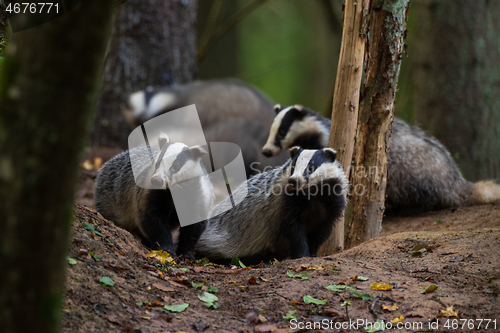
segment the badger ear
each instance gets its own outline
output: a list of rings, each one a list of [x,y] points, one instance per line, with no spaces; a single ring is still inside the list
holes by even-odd
[[[198,145],[188,148],[193,159],[198,159],[202,157],[207,154],[207,152],[202,146]]]
[[[277,104],[274,106],[274,110],[277,115],[281,110],[282,109],[281,104]]]
[[[333,162],[335,161],[337,152],[332,148],[324,148],[323,150],[324,152],[331,160]]]
[[[160,150],[162,150],[165,145],[165,144],[169,143],[170,139],[169,139],[168,135],[162,132],[161,133],[158,140]]]
[[[303,149],[298,146],[294,146],[289,149],[290,155],[292,159],[300,153]]]

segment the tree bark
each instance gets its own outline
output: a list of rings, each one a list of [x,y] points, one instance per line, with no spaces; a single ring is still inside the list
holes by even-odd
[[[348,178],[351,163],[358,112],[360,90],[368,24],[370,0],[347,0],[345,5],[344,24],[341,48],[334,93],[332,117],[328,147],[334,148],[337,152],[337,158]],[[328,255],[342,250],[344,246],[344,219],[342,218],[336,225],[330,237],[319,250],[319,255]]]
[[[415,60],[412,71],[416,74],[415,109],[416,121],[444,144],[458,163],[465,177],[471,180],[494,178],[500,178],[500,161],[497,157],[500,153],[500,57],[500,40],[498,36],[500,32],[500,22],[498,18],[500,11],[500,1],[478,0],[417,0],[415,4],[418,24],[415,29],[414,47],[410,51]]]
[[[123,119],[121,110],[126,107],[129,94],[135,91],[144,89],[148,86],[170,86],[173,82],[182,83],[187,83],[197,78],[196,53],[196,0],[130,0],[118,7],[115,19],[108,51],[102,92],[92,140],[92,146],[102,146],[126,148],[128,136],[130,129]]]
[[[8,46],[6,60],[0,83],[0,292],[0,313],[1,331],[5,333],[34,332],[57,332],[60,326],[59,315],[65,278],[66,256],[80,153],[86,140],[95,105],[96,85],[101,72],[111,20],[112,1],[87,0],[79,3],[73,10],[57,19],[33,28],[13,34]]]
[[[384,210],[385,194],[387,175],[387,157],[394,116],[394,106],[406,31],[406,24],[410,0],[380,0],[374,2],[372,8],[372,21],[369,58],[367,65],[367,76],[364,83],[354,151],[354,164],[350,179],[352,186],[352,195],[350,205],[352,209],[351,219],[346,221],[349,227],[346,239],[346,247],[350,247],[380,235]]]

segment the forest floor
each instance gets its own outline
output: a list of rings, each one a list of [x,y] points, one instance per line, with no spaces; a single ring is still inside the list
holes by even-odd
[[[366,323],[386,322],[385,332],[427,331],[442,332],[495,331],[500,329],[500,206],[487,205],[432,212],[409,217],[390,216],[384,219],[383,236],[337,254],[326,257],[306,258],[269,263],[256,267],[240,268],[201,262],[193,263],[161,264],[158,259],[146,257],[149,250],[129,233],[103,218],[92,209],[93,171],[82,172],[76,202],[90,206],[76,205],[70,247],[65,301],[63,311],[63,332],[317,332],[371,332],[384,331],[380,324],[370,326]],[[373,283],[388,284],[387,290],[372,290]],[[208,304],[200,299],[214,295],[219,299]],[[491,319],[487,331],[484,325]],[[180,305],[169,310],[164,307]]]

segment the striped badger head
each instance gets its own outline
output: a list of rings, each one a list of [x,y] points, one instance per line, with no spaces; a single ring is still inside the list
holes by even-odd
[[[290,176],[288,179],[288,188],[300,190],[323,184],[329,180],[335,180],[336,186],[340,186],[336,190],[335,194],[346,193],[348,183],[342,168],[336,159],[336,151],[331,148],[326,148],[315,150],[303,149],[297,146],[290,148],[290,153],[292,160],[290,166]]]
[[[131,94],[128,101],[128,107],[122,110],[123,115],[126,121],[132,126],[137,126],[158,115],[176,106],[178,99],[175,93],[164,88],[156,88],[149,86],[144,90],[138,91]]]
[[[277,156],[292,146],[298,146],[309,149],[319,149],[325,147],[328,139],[329,127],[317,113],[300,105],[296,105],[287,107],[283,107],[278,104],[273,108],[277,114],[273,121],[267,141],[262,150],[262,154],[267,157]]]
[[[189,147],[182,143],[172,143],[166,134],[161,133],[159,137],[159,144],[160,150],[154,162],[154,173],[151,179],[151,184],[156,188],[167,188],[170,186],[191,180],[205,175],[206,172],[200,159],[207,153],[201,146],[195,146]]]

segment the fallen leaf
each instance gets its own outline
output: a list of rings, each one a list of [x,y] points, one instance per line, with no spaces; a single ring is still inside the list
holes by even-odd
[[[324,287],[328,290],[339,292],[350,290],[351,291],[355,291],[356,289],[348,285],[331,285]]]
[[[248,280],[248,283],[254,285],[252,284],[257,284],[256,278],[254,276],[250,276],[252,277]]]
[[[210,327],[211,326],[207,323],[202,322],[202,320],[197,321],[199,322],[195,322],[191,325],[197,330],[195,331],[204,331],[206,329]]]
[[[207,307],[213,307],[214,309],[220,306],[219,305],[217,302],[218,301],[218,297],[208,292],[203,292],[202,294],[198,295],[198,298],[203,302],[204,302]]]
[[[400,317],[397,317],[390,321],[392,323],[398,323],[404,320],[404,316],[401,315]]]
[[[392,305],[384,305],[382,306],[383,310],[392,311],[390,312],[395,311],[399,308],[398,307],[396,303],[395,303]]]
[[[330,299],[322,300],[316,299],[309,295],[307,295],[303,297],[303,299],[304,303],[308,304],[313,303],[313,304],[322,305],[326,304],[329,300]]]
[[[304,272],[299,274],[295,274],[288,270],[287,273],[288,276],[292,278],[295,278],[308,279],[310,274],[309,272]]]
[[[444,317],[454,317],[458,316],[458,314],[459,310],[453,310],[453,306],[449,306],[451,307],[447,307],[446,310],[441,310],[441,312],[439,316]]]
[[[168,287],[159,283],[155,283],[151,285],[157,289],[161,290],[165,292],[171,292],[175,291],[175,289],[170,287]]]
[[[182,303],[184,304],[170,305],[165,305],[164,308],[169,311],[172,312],[182,312],[187,309],[187,307],[190,305],[187,303]]]
[[[275,326],[271,325],[261,325],[259,326],[255,326],[255,332],[270,332],[272,333],[277,332],[277,328]]]
[[[168,252],[161,250],[153,250],[146,254],[147,259],[148,258],[152,258],[156,259],[160,261],[160,263],[164,264],[165,262],[170,263],[176,264],[174,260],[170,255]]]
[[[370,294],[366,293],[360,293],[355,291],[355,292],[351,293],[356,296],[357,296],[363,300],[372,300],[373,298]]]
[[[387,291],[392,290],[392,288],[389,284],[385,283],[374,283],[370,285],[371,289],[374,290]]]
[[[237,284],[237,281],[231,280],[232,281],[228,281],[228,283]]]
[[[337,310],[329,308],[328,309],[324,309],[323,312],[325,314],[331,317],[335,317],[340,316],[340,314]]]
[[[366,277],[362,276],[358,276],[358,281],[366,281],[369,279]]]
[[[82,168],[88,171],[92,170],[94,167],[91,161],[87,160],[85,160],[81,165]]]
[[[103,161],[101,157],[95,157],[93,160],[94,167],[97,171],[98,170],[102,167],[103,163]]]
[[[187,286],[173,281],[168,282],[173,286],[179,287],[184,289],[188,289]]]
[[[378,319],[376,322],[369,325],[364,328],[364,331],[368,333],[372,333],[382,331],[384,331],[386,327],[385,328],[385,324],[382,319]]]
[[[434,284],[431,285],[427,287],[423,287],[420,291],[420,293],[424,294],[429,293],[435,291],[438,287]]]
[[[113,323],[117,324],[121,324],[121,323],[116,316],[112,315],[109,315],[105,318],[107,318],[107,320]]]
[[[69,257],[67,257],[68,264],[72,265],[76,265],[77,263],[78,262],[74,259]]]
[[[297,319],[298,317],[298,315],[297,310],[292,310],[290,311],[286,314],[286,315],[281,318],[291,320],[293,319]]]
[[[231,261],[231,265],[234,265],[242,268],[246,268],[246,267],[236,255],[235,257],[233,257]]]
[[[181,276],[179,277],[173,278],[173,281],[181,283],[185,285],[191,286],[191,280],[185,276]]]
[[[99,283],[100,282],[105,285],[108,286],[112,286],[110,287],[114,286],[114,282],[111,278],[107,277],[102,277],[99,279]]]

